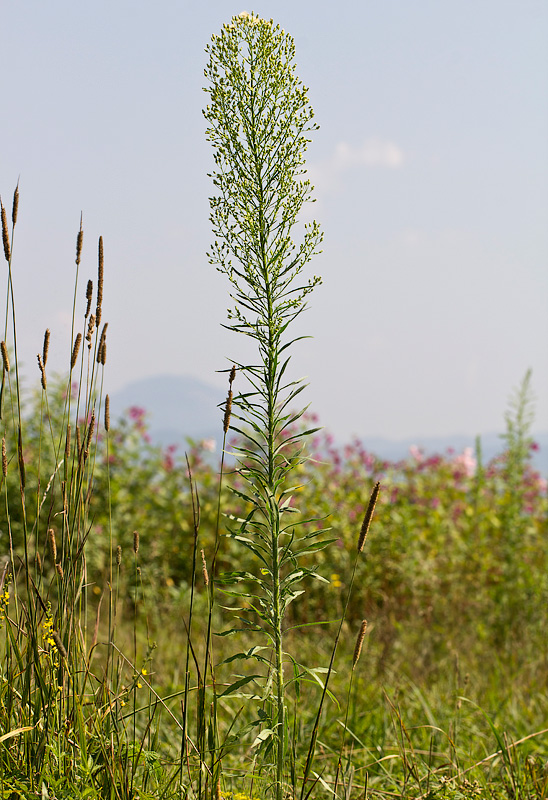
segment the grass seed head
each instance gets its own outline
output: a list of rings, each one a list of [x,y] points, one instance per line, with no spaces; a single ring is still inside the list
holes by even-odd
[[[63,659],[67,659],[67,652],[59,634],[57,631],[52,631],[51,635],[55,643],[56,648]]]
[[[55,534],[54,530],[50,528],[47,532],[47,537],[48,547],[52,560],[55,564],[57,560],[57,550]]]
[[[362,552],[374,512],[380,489],[380,482],[377,482],[374,487],[369,502],[362,525],[358,545],[358,553]]]
[[[93,332],[94,332],[96,319],[94,314],[91,314],[89,318],[87,331],[86,335],[86,339],[88,343],[88,349],[91,349],[92,340]]]
[[[133,550],[136,555],[139,551],[139,547],[140,541],[139,533],[136,529],[133,533]]]
[[[66,433],[65,452],[65,458],[68,462],[69,456],[70,458],[71,444],[71,427],[70,423],[68,424],[67,425]]]
[[[44,391],[46,390],[47,386],[46,375],[44,365],[41,354],[37,354],[37,358],[39,367],[41,374],[41,384]]]
[[[232,407],[233,393],[231,389],[229,389],[225,405],[224,415],[223,422],[223,431],[226,435],[230,425],[231,413]]]
[[[2,439],[2,473],[5,478],[7,475],[8,463],[7,458],[7,454],[5,436]]]
[[[365,636],[367,627],[367,620],[363,620],[361,624],[360,630],[357,638],[353,656],[352,670],[354,670],[358,661],[360,657]]]
[[[42,356],[44,368],[46,366],[48,358],[49,353],[50,335],[50,328],[46,328],[44,335],[43,350]]]
[[[104,356],[106,361],[106,334],[108,327],[108,323],[105,323],[103,326],[100,337],[97,352],[97,360],[96,358],[98,364],[103,364],[104,362],[102,360],[103,348],[105,348],[105,352]]]
[[[103,239],[100,235],[98,246],[98,277],[97,294],[96,317],[97,326],[99,325],[101,320],[103,295],[104,258]]]
[[[106,431],[109,432],[110,428],[110,399],[108,393],[105,398],[104,417],[104,426]]]
[[[6,343],[7,342],[3,341],[0,343],[0,347],[2,355],[3,367],[6,373],[10,371],[10,365],[7,347]]]
[[[82,334],[78,333],[75,340],[72,353],[71,360],[71,369],[74,369],[75,365],[76,365],[80,348],[82,339]]]
[[[86,294],[86,299],[87,303],[85,315],[85,318],[87,318],[90,312],[92,299],[93,289],[93,283],[90,278],[87,283]]]
[[[95,409],[93,409],[91,415],[90,421],[87,433],[85,446],[84,459],[87,459],[88,456],[95,427]]]
[[[118,545],[116,551],[116,563],[118,567],[121,565],[122,555],[122,549],[120,545]]]
[[[206,560],[204,551],[205,550],[201,549],[202,567],[202,569],[204,580],[206,587],[209,586],[209,577],[208,573]]]
[[[64,574],[62,566],[60,563],[56,563],[55,568],[58,575],[61,579],[64,577]]]
[[[14,227],[17,221],[18,212],[19,198],[19,194],[18,181],[16,188],[14,192],[12,208],[12,223]]]
[[[83,242],[83,240],[82,215],[81,217],[80,224],[80,228],[77,236],[76,253],[76,257],[75,261],[77,266],[80,264]]]
[[[9,233],[8,228],[7,217],[5,209],[0,198],[0,209],[2,229],[2,236],[5,258],[8,263],[11,255]]]

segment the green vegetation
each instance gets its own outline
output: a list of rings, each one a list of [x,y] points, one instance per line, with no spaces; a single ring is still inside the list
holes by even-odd
[[[21,388],[12,282],[19,195],[16,189],[10,218],[2,204],[2,234],[7,280],[0,405],[2,449],[0,548],[0,798],[110,798],[121,800],[156,798],[374,798],[534,800],[548,797],[548,502],[546,481],[532,467],[530,374],[510,401],[501,456],[485,464],[480,451],[427,455],[415,449],[398,464],[380,460],[358,441],[339,448],[308,411],[292,410],[303,385],[284,377],[293,342],[288,328],[315,283],[300,276],[320,241],[316,225],[305,231],[302,245],[293,246],[290,233],[311,187],[299,178],[312,112],[294,71],[292,38],[251,14],[234,18],[210,44],[208,130],[217,153],[212,217],[216,239],[211,258],[232,283],[234,305],[230,325],[257,346],[256,366],[236,358],[218,425],[234,458],[215,464],[204,443],[189,443],[187,455],[156,447],[147,440],[145,411],[133,407],[124,419],[111,421],[103,381],[108,373],[102,290],[103,246],[99,239],[97,280],[82,289],[79,273],[86,259],[82,229],[78,232],[72,337],[67,346],[67,376],[48,375],[49,331],[38,356],[37,391],[25,394]]]

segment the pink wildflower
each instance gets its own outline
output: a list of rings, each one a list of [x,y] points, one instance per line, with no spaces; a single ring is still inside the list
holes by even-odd
[[[473,455],[472,447],[466,447],[461,455],[456,456],[454,460],[454,464],[461,468],[466,475],[471,476],[474,474],[478,463]]]

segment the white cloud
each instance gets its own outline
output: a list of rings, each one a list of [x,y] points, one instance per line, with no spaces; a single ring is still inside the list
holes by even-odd
[[[308,165],[308,176],[316,189],[315,196],[321,198],[341,188],[340,181],[344,174],[357,168],[378,168],[397,169],[402,167],[405,159],[402,149],[392,141],[372,137],[364,140],[361,145],[352,145],[344,141],[339,142],[330,156],[322,161]]]
[[[376,138],[370,138],[365,140],[361,146],[353,146],[344,141],[337,144],[331,160],[332,167],[337,171],[341,171],[356,166],[397,168],[402,166],[404,159],[403,151],[394,143]]]

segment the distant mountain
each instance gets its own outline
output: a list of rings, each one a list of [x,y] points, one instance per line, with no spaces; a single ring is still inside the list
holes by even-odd
[[[222,410],[217,407],[225,402],[224,392],[205,382],[189,376],[164,375],[144,379],[130,383],[122,390],[111,395],[111,415],[116,418],[133,406],[139,406],[147,411],[150,436],[153,442],[164,445],[176,444],[184,445],[188,437],[195,440],[214,439],[219,450],[222,438]],[[361,436],[364,446],[370,451],[387,460],[398,460],[408,456],[410,446],[415,445],[422,448],[426,453],[444,453],[449,447],[460,453],[465,447],[474,446],[474,437],[460,434],[442,436],[418,436],[397,440],[373,436]],[[540,449],[533,454],[533,464],[543,474],[548,476],[548,431],[533,435]],[[498,432],[489,432],[481,435],[483,457],[486,462],[503,449],[503,443]]]
[[[397,440],[391,440],[386,438],[365,436],[361,437],[366,449],[378,455],[382,458],[393,461],[402,459],[409,454],[409,448],[414,445],[418,447],[428,454],[437,453],[445,453],[450,447],[457,453],[462,453],[465,447],[471,447],[475,449],[475,437],[461,434],[442,436],[418,436]],[[540,449],[533,452],[532,463],[543,475],[548,475],[548,432],[536,433],[532,437]],[[485,463],[501,452],[504,446],[500,433],[488,432],[480,436],[481,441],[482,459]]]
[[[222,391],[198,379],[188,376],[163,375],[135,381],[110,396],[111,415],[115,418],[124,414],[129,408],[137,406],[146,410],[150,436],[154,442],[164,445],[185,443],[188,437],[199,440],[212,438],[220,441],[222,429],[223,412],[217,407],[225,401]]]

